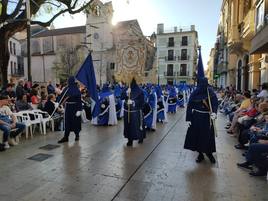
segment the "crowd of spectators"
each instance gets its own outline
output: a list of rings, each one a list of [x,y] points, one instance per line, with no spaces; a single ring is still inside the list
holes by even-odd
[[[220,112],[224,114],[228,117],[228,121],[225,128],[228,135],[237,138],[237,143],[234,147],[238,149],[244,150],[243,156],[245,157],[245,161],[241,163],[237,163],[237,166],[243,168],[250,170],[250,176],[263,176],[267,174],[268,166],[268,83],[263,83],[261,91],[255,90],[250,91],[248,90],[241,92],[236,90],[232,87],[228,87],[224,90],[220,91],[221,100],[220,107]]]
[[[17,135],[18,135],[24,131],[25,126],[23,122],[18,122],[18,118],[16,118],[16,114],[22,111],[36,111],[41,110],[47,113],[42,113],[43,116],[47,114],[51,116],[54,120],[54,130],[56,131],[63,130],[64,125],[63,120],[64,106],[59,104],[58,102],[61,97],[62,91],[64,90],[65,84],[57,84],[54,86],[50,81],[46,84],[33,83],[23,80],[19,80],[16,84],[12,82],[8,83],[5,87],[0,88],[0,135],[2,135],[2,143],[0,140],[0,152],[11,147],[18,144],[15,139]],[[85,91],[82,96],[84,100],[83,102],[86,109],[87,108],[85,119],[87,118],[91,118],[90,111],[90,102]],[[30,115],[30,119],[34,118],[34,116]]]

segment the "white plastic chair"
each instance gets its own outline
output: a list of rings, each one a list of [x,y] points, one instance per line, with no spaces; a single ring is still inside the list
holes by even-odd
[[[21,111],[19,112],[23,114],[23,115],[28,117],[29,121],[33,127],[33,134],[35,130],[35,126],[38,125],[40,130],[40,133],[42,133],[42,118],[41,120],[42,116],[41,118],[42,115],[37,113],[32,110],[23,110],[25,111]],[[33,119],[30,118],[33,117]]]
[[[35,112],[33,113],[39,114],[41,118],[41,122],[43,127],[43,134],[46,135],[46,126],[47,122],[51,123],[51,129],[53,133],[54,131],[54,120],[47,112],[37,109],[32,111]],[[47,117],[44,117],[45,116]]]
[[[17,112],[19,113],[13,113],[16,117],[18,122],[21,122],[25,124],[26,128],[25,130],[26,134],[26,139],[28,139],[29,133],[30,130],[30,134],[32,138],[33,136],[32,125],[29,117],[27,116],[29,115],[23,115],[23,113],[21,112]]]

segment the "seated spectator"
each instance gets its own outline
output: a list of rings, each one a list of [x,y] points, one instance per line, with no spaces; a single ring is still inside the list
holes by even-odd
[[[15,105],[17,112],[20,111],[27,110],[31,110],[33,109],[31,105],[27,102],[27,96],[25,93],[22,97],[22,99],[18,99],[15,104]]]
[[[38,95],[38,91],[36,89],[32,89],[31,95],[32,93],[31,99],[32,107],[36,109],[41,101],[41,99]]]
[[[227,133],[232,134],[234,134],[234,129],[236,125],[237,121],[239,117],[243,116],[243,113],[247,111],[251,106],[251,104],[250,93],[246,92],[244,94],[244,99],[241,104],[239,108],[232,114],[234,114],[233,116],[231,125],[228,131],[227,132]]]
[[[45,104],[47,101],[47,95],[45,93],[41,93],[41,98],[40,102],[37,107],[37,109],[44,110]]]
[[[47,93],[50,94],[55,93],[55,87],[53,86],[51,81],[49,81],[47,87]]]
[[[4,148],[7,149],[9,148],[9,145],[17,145],[17,144],[15,140],[16,136],[18,135],[25,129],[25,125],[22,123],[17,122],[15,115],[12,112],[8,106],[10,100],[8,96],[0,96],[0,130],[4,131],[3,132],[3,138]],[[11,133],[12,128],[13,129],[17,129],[15,131]],[[9,140],[8,142],[8,138],[10,138]]]
[[[11,99],[15,99],[16,97],[15,91],[13,87],[15,85],[8,83],[10,84],[7,84],[5,89],[2,91],[1,95],[7,96]]]
[[[45,111],[50,115],[52,115],[53,120],[54,118],[55,126],[54,130],[58,131],[60,130],[60,126],[63,120],[63,117],[64,109],[56,103],[56,98],[55,94],[49,94],[48,97],[47,101],[44,106],[43,111]]]
[[[249,120],[253,118],[258,114],[258,109],[257,111],[258,105],[255,99],[252,99],[252,107],[247,111],[241,114],[241,117],[238,118],[238,123],[243,124],[243,121],[245,121]]]
[[[61,86],[60,84],[56,84],[55,91],[56,96],[58,96],[62,93]]]
[[[262,86],[262,90],[257,96],[257,97],[262,98],[267,98],[268,96],[268,83],[263,83]]]
[[[244,123],[240,125],[240,132],[238,138],[239,144],[235,145],[235,148],[240,149],[247,149],[247,147],[245,147],[245,143],[246,145],[250,140],[254,133],[259,131],[263,128],[265,124],[265,120],[264,116],[268,114],[268,108],[263,108],[265,109],[259,110],[262,108],[258,107],[258,111],[261,112],[260,114],[253,119],[245,122]]]
[[[237,163],[238,167],[240,167],[252,170],[249,174],[252,176],[265,176],[267,173],[268,168],[267,167],[268,163],[267,159],[268,147],[268,140],[266,139],[261,139],[257,142],[259,143],[254,143],[250,145],[248,151],[246,155],[246,161],[242,163]],[[257,167],[257,171],[253,171],[252,165],[254,165]]]
[[[26,92],[24,89],[24,80],[22,79],[18,81],[18,84],[16,88],[16,95],[17,99],[22,99],[22,96],[27,93]]]

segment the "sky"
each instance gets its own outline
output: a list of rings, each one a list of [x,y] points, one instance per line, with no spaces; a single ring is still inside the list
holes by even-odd
[[[204,67],[206,68],[211,48],[213,48],[216,40],[216,35],[222,0],[112,0],[114,10],[113,23],[126,20],[137,19],[145,36],[149,36],[156,31],[157,24],[164,23],[166,29],[176,26],[178,27],[183,26],[190,27],[190,25],[195,25],[198,32],[199,43],[202,47],[202,54]],[[60,17],[54,21],[55,28],[60,28],[74,26],[85,25],[86,20],[84,14],[78,14],[71,17],[67,15]],[[110,1],[108,0],[102,0],[103,3]]]

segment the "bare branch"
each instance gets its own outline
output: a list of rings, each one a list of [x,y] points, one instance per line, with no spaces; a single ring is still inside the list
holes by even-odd
[[[7,18],[7,19],[11,19],[15,18],[18,14],[23,4],[23,1],[25,0],[19,0],[19,1],[15,9],[12,14],[8,15]]]
[[[84,9],[90,5],[93,0],[90,0],[89,2],[82,6],[78,9],[76,10],[72,10],[73,6],[69,6],[69,7],[65,4],[67,7],[66,9],[60,11],[56,14],[49,20],[46,22],[36,21],[32,21],[31,24],[37,24],[44,27],[49,26],[56,18],[62,14],[67,12],[71,14],[75,14],[80,12],[84,10]]]
[[[58,1],[59,4],[58,5],[50,1],[46,2],[45,3],[45,4],[49,4],[54,6],[58,8],[59,8],[63,5],[59,2]]]
[[[56,18],[67,11],[68,11],[68,9],[64,9],[66,10],[63,10],[54,15],[50,20],[46,22],[36,21],[31,21],[31,23],[32,25],[37,24],[41,26],[46,27],[50,25]]]

